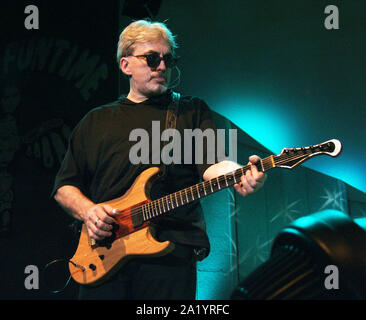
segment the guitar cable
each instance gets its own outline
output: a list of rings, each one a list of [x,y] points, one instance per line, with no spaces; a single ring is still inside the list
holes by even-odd
[[[83,266],[79,265],[68,259],[60,258],[62,259],[56,259],[46,264],[42,271],[43,279],[45,279],[47,278],[45,273],[47,268],[48,268],[52,265],[59,262],[67,262],[72,264],[76,267],[82,269],[80,270],[85,271],[85,269]],[[51,293],[56,294],[63,292],[65,289],[69,284],[72,278],[71,273],[69,277],[66,281],[65,285],[60,289],[52,290],[49,285],[48,285],[46,280],[44,280],[45,285],[46,285]]]

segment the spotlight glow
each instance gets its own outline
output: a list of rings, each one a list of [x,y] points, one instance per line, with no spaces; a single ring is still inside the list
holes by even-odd
[[[231,121],[265,147],[273,152],[278,153],[283,149],[281,148],[294,146],[293,141],[296,141],[297,133],[290,120],[284,112],[280,112],[276,106],[271,103],[252,100],[235,100],[228,103],[216,105],[215,110],[217,112]],[[289,145],[285,146],[284,143]]]
[[[216,103],[213,109],[217,112],[231,121],[258,142],[273,153],[278,155],[284,147],[301,147],[298,141],[308,141],[311,136],[309,128],[302,128],[301,122],[292,120],[296,117],[288,112],[286,106],[282,106],[277,102],[237,97],[223,102]],[[358,163],[356,158],[346,159],[342,153],[339,157],[331,160],[331,164],[325,157],[317,157],[304,164],[304,166],[340,180],[366,193],[366,180],[363,163]],[[322,142],[317,140],[311,141],[305,146]],[[328,137],[323,140],[334,138],[339,138],[342,142],[342,137]],[[322,135],[327,136],[323,131]]]

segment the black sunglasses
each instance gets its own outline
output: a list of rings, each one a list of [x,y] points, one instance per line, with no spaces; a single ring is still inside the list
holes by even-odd
[[[145,60],[146,60],[148,66],[152,68],[155,68],[159,66],[162,59],[164,62],[166,67],[169,68],[175,67],[177,64],[178,58],[174,57],[171,53],[169,53],[160,58],[160,53],[154,52],[149,54],[143,55],[136,55],[133,57],[141,58]]]

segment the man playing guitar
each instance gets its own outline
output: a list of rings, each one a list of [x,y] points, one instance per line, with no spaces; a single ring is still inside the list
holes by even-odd
[[[165,24],[140,20],[132,23],[124,29],[120,36],[118,46],[117,59],[121,70],[129,80],[130,89],[128,95],[115,102],[93,109],[81,120],[72,133],[67,153],[56,178],[53,193],[56,200],[67,212],[84,224],[89,238],[97,243],[112,236],[118,221],[119,209],[105,202],[126,193],[139,175],[155,164],[130,164],[129,151],[133,145],[129,138],[130,131],[137,127],[151,132],[151,121],[159,121],[165,123],[167,108],[173,98],[170,88],[172,70],[176,67],[175,38]],[[199,202],[177,208],[170,214],[153,222],[155,229],[154,237],[159,241],[172,241],[176,248],[171,252],[159,257],[148,257],[130,260],[108,280],[96,286],[81,285],[80,299],[195,299],[196,285],[196,260],[204,258],[208,254],[209,242],[205,231],[202,211]],[[152,193],[155,198],[187,187],[196,183],[202,178],[206,181],[239,168],[235,162],[223,161],[212,164],[207,163],[207,155],[204,153],[204,162],[200,164],[168,164],[166,176],[157,184]],[[180,111],[177,118],[176,127],[179,132],[186,128],[195,129],[215,128],[208,106],[199,98],[182,96],[179,101]],[[237,192],[244,197],[262,188],[267,176],[254,165],[259,161],[259,156],[252,156],[248,159],[251,166],[234,186]],[[197,257],[198,252],[204,252],[203,256]],[[104,259],[104,255],[99,255],[99,259]]]

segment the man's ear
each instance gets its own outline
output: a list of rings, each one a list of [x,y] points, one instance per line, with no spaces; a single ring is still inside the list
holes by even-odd
[[[125,75],[130,76],[132,75],[132,71],[131,73],[129,66],[129,60],[124,57],[122,57],[120,61],[120,68],[121,70]]]

